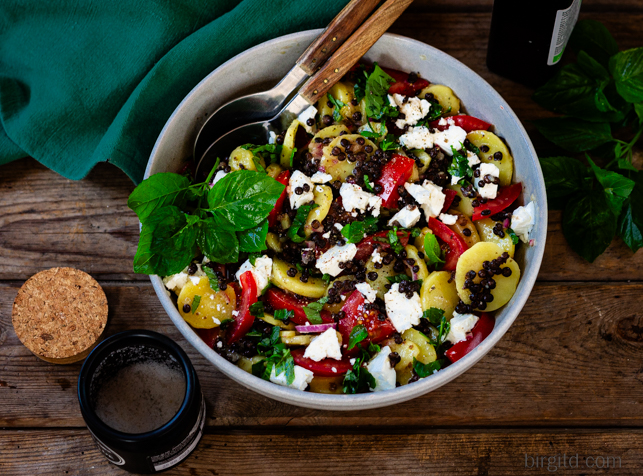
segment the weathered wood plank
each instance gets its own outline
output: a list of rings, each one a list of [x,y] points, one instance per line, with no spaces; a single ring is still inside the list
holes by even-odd
[[[643,426],[643,351],[643,317],[640,306],[643,284],[609,284],[580,283],[568,285],[538,284],[525,308],[506,336],[481,362],[456,380],[432,393],[412,401],[384,409],[358,412],[323,412],[289,406],[252,393],[224,376],[188,345],[165,314],[149,285],[104,285],[111,311],[107,334],[134,328],[152,329],[170,336],[184,347],[195,365],[209,403],[209,426],[397,426],[412,427],[445,426],[459,427],[504,425],[509,426]],[[58,366],[40,361],[19,343],[11,327],[10,310],[18,285],[0,282],[0,427],[82,426],[75,391],[80,364]]]
[[[178,466],[164,473],[170,475],[268,475],[283,474],[309,476],[334,474],[349,475],[366,474],[373,475],[410,474],[427,475],[487,475],[510,476],[561,471],[568,475],[602,474],[639,475],[643,462],[643,434],[639,431],[585,431],[569,433],[546,431],[445,432],[441,431],[378,434],[375,441],[372,435],[364,434],[291,431],[287,433],[222,431],[208,432],[191,455]],[[108,463],[96,447],[87,430],[0,431],[0,472],[7,476],[51,474],[86,475],[122,475],[123,471]]]

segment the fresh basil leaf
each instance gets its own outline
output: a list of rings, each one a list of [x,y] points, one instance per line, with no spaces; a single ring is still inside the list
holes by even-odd
[[[635,186],[630,195],[623,205],[623,209],[618,224],[619,234],[628,247],[634,252],[643,247],[643,172],[638,172],[632,175],[635,180]]]
[[[370,181],[368,174],[365,174],[364,177],[364,181],[365,187],[369,192],[374,193],[374,183]]]
[[[327,285],[333,278],[330,274],[324,273],[321,278]]]
[[[265,359],[264,359],[252,364],[251,371],[254,376],[261,378],[263,378],[264,372],[265,372],[266,364]]]
[[[250,305],[249,309],[250,313],[252,316],[260,318],[264,316],[264,304],[262,301],[258,301],[251,305]]]
[[[438,241],[436,236],[432,233],[426,233],[424,239],[424,250],[425,258],[427,265],[431,266],[439,264],[443,264],[445,261],[443,258],[443,252]]]
[[[511,238],[513,244],[516,245],[520,242],[520,239],[513,229],[507,227],[506,232]]]
[[[287,319],[290,319],[294,317],[294,310],[278,309],[274,312],[273,316],[275,319],[283,321]]]
[[[381,119],[387,110],[388,102],[387,94],[389,86],[396,81],[381,69],[376,62],[373,70],[366,80],[365,93],[365,98],[366,112],[369,117],[376,119]]]
[[[342,121],[343,120],[343,116],[342,116],[340,111],[346,104],[336,99],[329,93],[327,93],[327,97],[329,101],[333,104],[333,120],[338,123]]]
[[[388,282],[394,284],[392,283],[411,282],[412,278],[405,274],[397,274],[399,275],[385,276],[388,281]]]
[[[216,292],[219,292],[220,290],[218,283],[218,279],[213,269],[207,266],[202,266],[202,269],[208,278],[211,289]]]
[[[578,160],[570,157],[553,157],[539,158],[544,177],[548,199],[562,198],[566,198],[578,191],[591,189],[593,179],[590,174],[588,168]]]
[[[388,241],[391,247],[396,254],[398,254],[402,252],[404,248],[399,239],[397,233],[399,228],[395,227],[393,229],[388,231],[387,235]]]
[[[452,176],[458,177],[462,179],[469,179],[473,177],[473,170],[469,165],[467,156],[460,151],[456,150],[454,146],[451,146],[452,154],[452,161],[450,166],[448,167],[447,172]]]
[[[285,349],[278,358],[275,363],[275,375],[277,376],[286,373],[286,380],[288,385],[292,384],[295,378],[294,367],[294,360],[290,353],[290,349]]]
[[[422,317],[428,319],[431,324],[436,327],[439,327],[445,314],[444,310],[437,308],[432,307],[424,311]]]
[[[236,233],[239,243],[239,250],[243,252],[253,253],[257,253],[267,249],[266,238],[269,226],[267,219],[266,219],[257,226],[247,230]]]
[[[377,344],[372,343],[374,342],[369,342],[369,344],[367,350],[371,357],[375,355],[381,351],[381,347]]]
[[[374,378],[366,368],[362,366],[363,357],[358,357],[353,365],[353,369],[348,371],[343,381],[343,391],[347,394],[353,394],[365,392],[376,387],[376,382]]]
[[[199,305],[201,300],[201,296],[199,295],[194,295],[193,300],[191,306],[191,314],[195,314],[196,311]]]
[[[259,159],[263,159],[267,163],[277,163],[279,162],[282,149],[282,145],[276,144],[269,144],[258,146],[251,144],[245,144],[239,147],[244,149],[249,150],[253,153],[253,155]],[[257,169],[261,171],[265,171],[264,167],[257,166]],[[255,166],[257,163],[255,161]]]
[[[197,237],[197,241],[200,248],[204,255],[211,261],[219,263],[234,263],[238,261],[239,257],[239,242],[235,233],[229,224],[223,221],[210,217],[203,221]]]
[[[305,306],[303,309],[307,317],[311,324],[322,324],[323,322],[320,314],[324,304],[328,301],[328,296],[322,298],[315,302],[312,302]]]
[[[628,159],[618,159],[617,164],[620,170],[627,170],[635,172],[638,172],[638,168],[637,170]]]
[[[167,206],[162,208],[158,208],[153,211],[142,225],[138,247],[134,260],[134,272],[151,275],[155,274],[165,276],[178,273],[188,266],[197,252],[196,239],[199,224],[192,221],[195,217],[191,219],[192,223],[188,222],[186,215],[174,206]]]
[[[256,171],[241,170],[227,174],[212,187],[208,194],[208,203],[215,218],[219,219],[223,218],[237,230],[244,230],[255,227],[261,223],[268,215],[283,191],[285,186],[267,175]]]
[[[639,119],[639,122],[642,126],[643,124],[643,102],[635,104],[634,105],[634,109]]]
[[[622,97],[629,102],[634,103],[643,102],[643,47],[637,48],[619,52],[610,58],[609,65],[610,71],[614,78],[617,90]]]
[[[378,218],[370,216],[361,221],[355,221],[346,225],[342,228],[341,233],[346,238],[349,243],[357,243],[364,239],[364,235],[373,233],[377,231]]]
[[[186,198],[191,185],[190,181],[187,177],[172,173],[158,173],[149,177],[139,184],[129,196],[127,206],[136,213],[141,223],[144,223],[147,219],[154,211],[163,207],[173,205],[180,208],[184,206],[186,202]]]
[[[606,195],[603,190],[593,190],[579,193],[570,198],[564,210],[562,227],[563,233],[568,243],[573,250],[590,263],[594,261],[598,256],[604,252],[611,242],[617,229],[617,219],[609,205]]]
[[[586,19],[578,21],[575,26],[569,41],[569,46],[573,51],[578,52],[584,50],[601,64],[607,68],[610,57],[618,52],[618,45],[606,27],[600,21]]]
[[[555,144],[571,152],[575,153],[590,150],[613,140],[610,127],[608,123],[598,123],[585,121],[570,117],[558,117],[536,120],[534,123],[540,132],[549,140]]]
[[[309,213],[312,209],[317,208],[319,205],[315,203],[311,204],[303,205],[297,209],[297,213],[290,227],[287,232],[287,236],[295,243],[299,243],[303,242],[306,238],[300,235],[299,233],[305,223]]]
[[[418,377],[423,378],[433,374],[442,368],[441,362],[438,360],[425,364],[419,361],[414,357],[413,360],[413,368]]]
[[[616,172],[607,171],[596,166],[589,156],[586,156],[591,168],[599,182],[602,186],[606,195],[610,207],[616,216],[620,215],[623,203],[628,197],[634,188],[635,182]]]
[[[396,150],[401,148],[400,144],[396,141],[396,136],[392,134],[387,134],[385,138],[379,145],[380,149],[384,151],[392,150]]]
[[[349,335],[349,339],[348,350],[352,349],[360,342],[368,338],[368,332],[363,324],[359,324],[354,326]]]

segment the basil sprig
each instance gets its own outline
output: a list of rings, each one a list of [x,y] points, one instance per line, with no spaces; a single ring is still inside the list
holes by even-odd
[[[263,173],[244,170],[229,173],[210,188],[209,183],[216,166],[204,183],[192,184],[187,177],[170,173],[155,174],[142,182],[130,195],[128,205],[138,216],[142,226],[138,248],[134,260],[134,271],[143,274],[169,275],[179,272],[189,265],[199,249],[209,260],[220,263],[238,262],[240,251],[252,252],[266,249],[265,240],[268,228],[266,219],[284,189],[283,185]]]
[[[634,251],[643,247],[643,173],[632,165],[633,149],[643,133],[643,47],[618,52],[618,44],[599,21],[583,20],[577,23],[569,44],[577,53],[576,62],[566,65],[546,84],[535,92],[533,98],[539,105],[566,116],[535,121],[536,126],[547,139],[571,153],[585,152],[586,165],[578,158],[562,156],[540,157],[550,208],[563,210],[563,234],[573,250],[589,262],[593,262],[609,245],[616,234]]]

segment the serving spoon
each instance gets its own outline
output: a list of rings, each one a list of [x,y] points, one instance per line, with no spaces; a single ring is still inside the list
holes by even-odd
[[[343,77],[349,70],[371,47],[388,29],[414,0],[387,0],[372,16],[368,18],[314,75],[302,86],[294,97],[278,114],[268,120],[255,122],[238,127],[222,135],[211,144],[197,165],[197,171],[203,167],[207,170],[215,165],[217,157],[227,157],[231,151],[240,144],[252,142],[258,144],[268,142],[271,132],[276,134],[286,129],[288,124],[327,93],[333,85]]]
[[[269,90],[256,93],[237,98],[225,104],[216,110],[205,122],[199,131],[195,140],[193,154],[194,160],[199,160],[214,141],[222,134],[244,124],[268,119],[276,115],[293,96],[297,88],[321,66],[368,16],[380,2],[380,0],[351,0],[338,14],[318,37],[310,45],[299,58],[294,66],[282,79],[276,86]]]

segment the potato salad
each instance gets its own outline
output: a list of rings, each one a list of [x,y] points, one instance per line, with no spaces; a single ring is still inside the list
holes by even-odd
[[[374,65],[358,64],[315,105],[302,113],[286,130],[272,134],[268,144],[242,144],[220,160],[200,184],[185,168],[185,174],[157,174],[144,181],[132,194],[129,204],[140,216],[143,226],[134,268],[139,272],[161,275],[168,291],[175,298],[179,313],[217,353],[255,376],[296,390],[337,394],[389,391],[432,375],[471,352],[494,330],[494,312],[512,300],[522,272],[514,258],[516,247],[528,245],[536,211],[533,202],[519,207],[522,184],[512,182],[514,163],[509,147],[488,122],[466,114],[457,94],[446,85],[433,84],[418,75]]]

